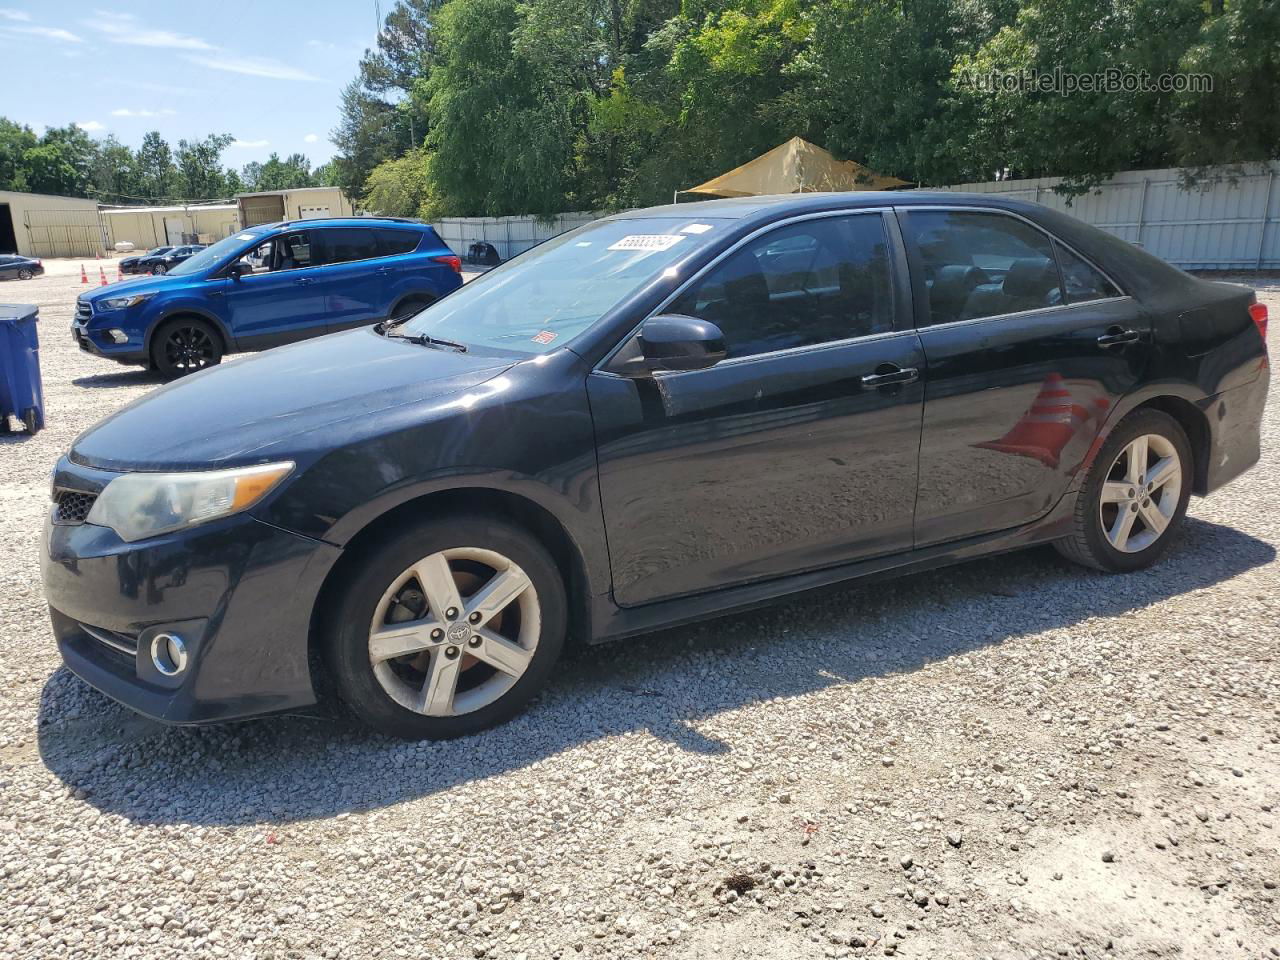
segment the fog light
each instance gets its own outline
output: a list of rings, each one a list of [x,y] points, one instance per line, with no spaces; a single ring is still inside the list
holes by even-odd
[[[107,331],[108,334],[116,344],[123,344],[128,342],[128,334],[120,329],[112,329]]]
[[[184,643],[180,637],[174,634],[166,633],[159,633],[151,640],[151,657],[154,665],[159,672],[166,676],[174,676],[182,672],[187,664],[187,651]]]

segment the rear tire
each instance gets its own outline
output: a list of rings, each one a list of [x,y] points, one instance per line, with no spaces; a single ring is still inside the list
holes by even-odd
[[[1076,563],[1107,572],[1130,572],[1150,566],[1166,552],[1183,522],[1191,491],[1193,453],[1185,431],[1173,417],[1157,409],[1142,409],[1129,415],[1118,425],[1096,456],[1077,498],[1072,535],[1054,543],[1059,553]]]
[[[430,305],[433,301],[427,298],[411,297],[396,305],[390,318],[393,323],[404,318],[410,317],[420,312]]]
[[[150,350],[152,367],[162,377],[172,380],[218,364],[223,356],[223,348],[220,334],[212,325],[201,319],[184,317],[167,321],[154,332]]]
[[[167,274],[167,268],[162,264],[156,264],[151,270],[152,275],[161,276]]]
[[[464,515],[451,518],[421,521],[394,531],[361,551],[336,586],[341,590],[321,613],[323,651],[332,679],[341,698],[364,723],[384,734],[407,739],[444,739],[476,733],[512,718],[548,683],[565,641],[568,608],[562,578],[546,549],[525,530],[486,516]]]
[[[29,280],[33,278],[33,272],[29,269],[25,268],[21,268],[17,275],[19,280]]]

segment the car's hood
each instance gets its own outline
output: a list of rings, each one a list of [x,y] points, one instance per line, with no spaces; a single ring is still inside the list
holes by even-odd
[[[341,445],[344,441],[426,419],[451,396],[484,383],[512,365],[511,359],[453,352],[382,337],[367,327],[236,359],[154,391],[87,430],[74,442],[70,457],[80,464],[110,470],[181,470],[288,459],[305,461]]]
[[[157,277],[149,276],[140,276],[126,279],[95,288],[79,297],[81,301],[92,302],[107,298],[117,297],[126,294],[156,292],[179,286],[189,281],[189,278],[177,277],[170,278],[166,275]]]

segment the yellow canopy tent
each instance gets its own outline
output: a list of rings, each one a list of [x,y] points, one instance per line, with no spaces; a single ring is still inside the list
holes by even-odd
[[[837,160],[831,153],[799,137],[794,137],[785,143],[728,172],[695,187],[677,192],[724,198],[772,194],[786,194],[807,192],[885,190],[909,185],[906,181],[890,176],[881,175],[855,162]]]

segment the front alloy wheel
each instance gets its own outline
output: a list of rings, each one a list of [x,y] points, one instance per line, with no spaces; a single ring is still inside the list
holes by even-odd
[[[318,621],[330,676],[341,698],[360,719],[381,732],[410,739],[440,739],[478,732],[514,716],[548,681],[565,639],[568,606],[559,569],[545,547],[523,528],[487,516],[463,514],[452,518],[399,523],[395,531],[352,549],[334,583],[343,588],[324,598]]]
[[[508,557],[482,548],[464,547],[440,551],[418,561],[399,575],[377,604],[369,637],[369,655],[374,674],[385,693],[406,709],[429,716],[446,717],[470,713],[496,702],[522,678],[535,654],[542,624],[537,592],[526,573]]]
[[[151,363],[155,370],[168,380],[194,373],[219,363],[222,357],[222,344],[218,334],[207,322],[194,318],[175,319],[158,329],[154,337],[151,352]]]

